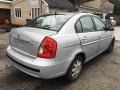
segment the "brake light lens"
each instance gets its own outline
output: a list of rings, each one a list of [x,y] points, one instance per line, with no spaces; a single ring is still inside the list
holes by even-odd
[[[44,58],[55,58],[57,49],[57,43],[53,38],[49,37],[45,37],[42,42],[39,49],[37,56],[37,57]]]

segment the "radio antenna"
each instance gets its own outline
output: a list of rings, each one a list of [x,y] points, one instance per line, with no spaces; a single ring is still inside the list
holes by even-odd
[[[57,15],[57,11],[54,9],[55,5],[54,1],[52,0],[51,1],[51,3],[53,3],[52,11],[53,10],[55,15]]]

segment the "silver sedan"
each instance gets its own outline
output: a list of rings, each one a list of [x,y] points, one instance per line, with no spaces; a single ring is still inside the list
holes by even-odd
[[[7,54],[13,66],[26,73],[35,77],[46,79],[59,77],[64,75],[68,81],[73,81],[77,80],[80,74],[82,68],[84,64],[93,58],[105,51],[111,53],[113,50],[115,38],[113,32],[114,28],[105,25],[101,19],[95,15],[87,13],[77,13],[75,14],[53,14],[43,15],[34,19],[27,23],[24,27],[12,29],[10,33],[10,44],[7,49]]]

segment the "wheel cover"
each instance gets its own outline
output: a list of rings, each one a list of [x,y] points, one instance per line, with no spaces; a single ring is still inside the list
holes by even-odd
[[[79,60],[75,60],[77,61],[73,64],[72,71],[72,76],[73,78],[77,78],[79,75],[81,71],[82,65],[81,61]]]

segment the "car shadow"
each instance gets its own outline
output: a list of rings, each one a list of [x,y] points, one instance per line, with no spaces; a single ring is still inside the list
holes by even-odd
[[[93,65],[100,64],[98,63],[103,62],[102,58],[103,58],[109,54],[105,54],[107,53],[105,52],[92,59],[86,63],[84,65],[83,70],[88,69]]]

